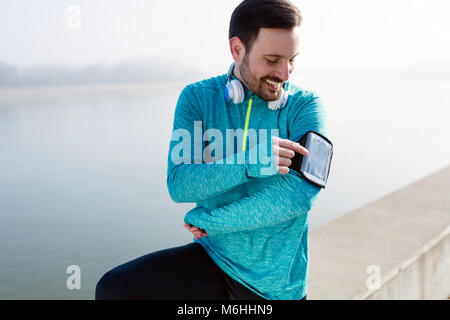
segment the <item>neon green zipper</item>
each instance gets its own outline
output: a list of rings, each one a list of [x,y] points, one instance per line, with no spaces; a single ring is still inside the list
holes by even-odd
[[[253,95],[253,93],[251,96],[248,104],[246,117],[244,131],[243,142],[243,146],[242,151],[245,151],[246,149],[247,134],[248,126],[250,115],[252,105]]]

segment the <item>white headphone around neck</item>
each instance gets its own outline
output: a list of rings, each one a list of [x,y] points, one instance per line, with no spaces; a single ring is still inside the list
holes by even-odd
[[[225,97],[227,101],[232,101],[235,105],[243,102],[245,98],[245,93],[244,88],[242,84],[239,80],[232,80],[231,76],[235,66],[235,61],[229,68],[227,79],[227,83],[224,89],[225,93]],[[279,99],[275,101],[268,101],[268,108],[272,110],[276,110],[284,108],[287,102],[289,96],[287,88],[288,88],[288,81],[283,84],[281,95]]]

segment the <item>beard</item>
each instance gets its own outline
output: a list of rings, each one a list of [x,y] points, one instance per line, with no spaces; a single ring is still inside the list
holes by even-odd
[[[278,100],[281,96],[282,90],[282,86],[276,90],[273,89],[268,86],[266,80],[269,80],[277,82],[284,82],[278,78],[273,76],[267,75],[258,79],[255,74],[251,72],[247,55],[245,55],[239,69],[243,82],[246,87],[264,100],[269,101],[274,101]]]

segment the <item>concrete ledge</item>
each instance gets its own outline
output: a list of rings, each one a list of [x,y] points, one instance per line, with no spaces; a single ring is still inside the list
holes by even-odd
[[[380,289],[374,289],[370,290],[355,298],[359,299],[381,299],[385,300],[400,299],[447,299],[450,295],[450,225],[444,231],[424,245],[411,259],[405,261],[396,268],[390,271],[383,280]]]
[[[449,166],[421,180],[349,213],[315,230],[310,232],[310,265],[308,299],[447,299],[450,294],[450,167]]]

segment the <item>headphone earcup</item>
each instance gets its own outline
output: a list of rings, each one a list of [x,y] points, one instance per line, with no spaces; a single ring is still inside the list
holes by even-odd
[[[287,103],[289,95],[288,91],[287,90],[283,90],[283,92],[280,98],[280,103],[279,105],[280,109],[284,108]]]
[[[269,101],[268,104],[268,108],[272,110],[277,110],[282,108],[286,105],[289,95],[287,90],[282,89],[282,91],[281,95],[279,99],[275,101]]]
[[[234,104],[238,104],[243,102],[245,97],[244,89],[240,81],[236,80],[231,80],[226,86],[226,92],[225,94],[228,102],[229,101],[231,100]]]

